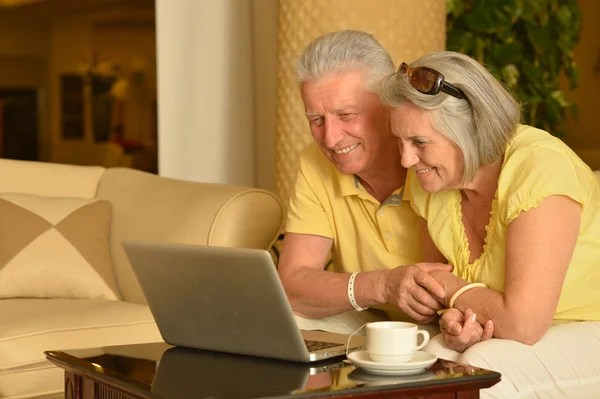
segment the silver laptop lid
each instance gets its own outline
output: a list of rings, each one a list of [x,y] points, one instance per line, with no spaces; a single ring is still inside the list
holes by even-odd
[[[188,245],[125,240],[123,245],[163,338],[169,344],[193,348],[304,362],[308,362],[310,357],[278,276],[270,254],[264,250]]]

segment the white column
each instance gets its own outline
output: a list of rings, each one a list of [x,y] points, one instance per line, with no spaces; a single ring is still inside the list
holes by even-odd
[[[159,175],[195,181],[249,185],[255,185],[255,174],[252,90],[252,51],[251,0],[156,0],[158,105],[159,129]]]

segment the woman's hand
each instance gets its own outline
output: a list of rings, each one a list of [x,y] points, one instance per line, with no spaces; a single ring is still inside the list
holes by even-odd
[[[493,335],[494,326],[492,321],[488,320],[483,328],[476,320],[476,316],[471,309],[467,309],[464,315],[460,310],[453,308],[445,311],[440,320],[440,329],[445,341],[449,348],[459,352],[463,352],[476,343],[486,340],[491,339]]]

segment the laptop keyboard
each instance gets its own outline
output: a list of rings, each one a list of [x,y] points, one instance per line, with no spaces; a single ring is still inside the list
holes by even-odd
[[[316,351],[330,348],[340,346],[340,344],[338,343],[326,342],[324,341],[308,340],[305,339],[304,341],[309,352],[313,352]]]

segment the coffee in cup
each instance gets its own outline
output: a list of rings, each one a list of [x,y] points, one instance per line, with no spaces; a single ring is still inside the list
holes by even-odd
[[[373,361],[379,362],[396,363],[403,363],[411,360],[414,351],[422,349],[429,341],[430,337],[428,332],[424,330],[419,330],[417,324],[405,322],[381,321],[383,322],[376,322],[368,323],[366,327],[366,347],[367,352]],[[419,334],[423,337],[422,342],[417,345],[417,341]]]

